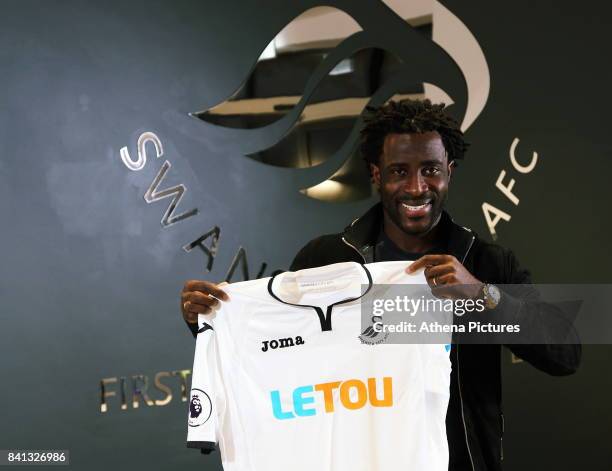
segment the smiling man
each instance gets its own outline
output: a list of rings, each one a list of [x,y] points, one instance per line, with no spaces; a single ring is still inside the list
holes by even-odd
[[[290,267],[292,271],[348,261],[367,263],[383,261],[416,260],[407,270],[412,272],[424,267],[428,284],[434,289],[456,288],[453,296],[472,299],[484,299],[490,315],[500,319],[553,319],[555,314],[543,303],[537,302],[537,294],[530,284],[530,273],[520,266],[512,251],[480,239],[473,231],[455,223],[444,209],[457,160],[462,159],[467,147],[457,122],[447,115],[443,105],[432,104],[429,100],[407,100],[399,102],[392,101],[378,108],[369,108],[365,116],[365,125],[361,132],[361,151],[380,195],[380,202],[338,234],[323,235],[311,241],[299,251]],[[500,344],[479,345],[453,345],[450,353],[452,365],[450,398],[446,421],[451,470],[501,470],[503,422],[501,406],[501,389]],[[581,350],[578,340],[574,344],[554,345],[509,345],[510,350],[539,369],[553,375],[572,374],[580,364]],[[195,335],[197,328],[197,313],[209,313],[218,302],[228,300],[220,286],[206,281],[190,280],[185,283],[181,298],[182,313]],[[513,292],[500,290],[495,284],[515,285]],[[546,332],[547,324],[543,321],[529,326]]]
[[[466,146],[462,141],[456,148],[452,148],[452,158],[448,158],[441,134],[429,123],[420,121],[418,116],[407,121],[398,118],[394,121],[387,122],[388,128],[379,128],[384,116],[401,109],[401,105],[392,102],[369,118],[368,124],[362,132],[363,139],[362,150],[375,184],[379,191],[383,210],[383,230],[380,235],[389,239],[395,247],[407,252],[424,252],[435,246],[443,236],[438,226],[448,194],[448,188],[455,159],[462,158]],[[453,132],[451,127],[446,132]]]
[[[417,237],[431,230],[438,221],[446,199],[448,184],[452,168],[448,163],[444,147],[440,135],[433,130],[422,134],[389,134],[385,140],[382,154],[384,162],[375,161],[370,163],[374,180],[379,188],[383,205],[385,209],[384,222],[395,232],[400,231]]]

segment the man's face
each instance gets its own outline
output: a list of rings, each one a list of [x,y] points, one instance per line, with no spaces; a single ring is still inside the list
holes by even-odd
[[[382,204],[387,215],[395,225],[405,233],[412,235],[423,235],[428,233],[438,221],[446,200],[452,165],[448,160],[440,135],[435,132],[391,134],[386,136],[378,166],[371,165],[373,179],[380,192]]]

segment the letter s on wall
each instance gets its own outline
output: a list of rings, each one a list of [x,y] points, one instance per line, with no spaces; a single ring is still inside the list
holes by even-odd
[[[156,154],[159,159],[163,154],[163,146],[158,136],[152,132],[144,132],[139,136],[137,145],[138,151],[138,159],[135,161],[130,158],[129,152],[127,146],[120,149],[120,155],[123,162],[129,170],[136,171],[141,170],[146,165],[146,143],[151,142],[155,145]]]

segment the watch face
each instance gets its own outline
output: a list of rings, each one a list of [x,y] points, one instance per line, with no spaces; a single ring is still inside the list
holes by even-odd
[[[499,302],[500,298],[500,292],[497,286],[493,285],[489,285],[489,292],[492,297],[495,301],[496,303]]]

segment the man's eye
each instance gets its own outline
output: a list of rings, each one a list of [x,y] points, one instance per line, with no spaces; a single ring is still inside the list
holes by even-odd
[[[406,171],[404,169],[398,168],[392,168],[390,172],[393,175],[402,176],[406,175]]]
[[[428,176],[432,176],[437,175],[440,171],[440,169],[436,167],[428,167],[423,170],[424,175]]]

